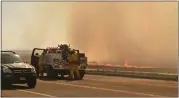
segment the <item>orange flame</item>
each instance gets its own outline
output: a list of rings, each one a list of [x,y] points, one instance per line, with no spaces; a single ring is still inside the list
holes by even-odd
[[[129,65],[127,59],[124,64],[124,67],[129,68],[154,68],[151,66],[141,66],[133,65]]]
[[[88,62],[88,65],[97,66],[103,66],[116,67],[122,67],[120,65],[106,64],[94,62]],[[151,66],[141,66],[133,65],[129,65],[127,60],[126,59],[123,67],[130,68],[154,68]]]

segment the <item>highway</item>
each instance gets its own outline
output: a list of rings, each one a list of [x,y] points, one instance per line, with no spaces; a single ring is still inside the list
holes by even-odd
[[[49,79],[44,77],[39,79],[38,80],[36,88],[30,89],[24,84],[19,84],[15,85],[14,84],[12,89],[3,89],[2,92],[2,96],[9,97],[60,97],[177,97],[178,95],[178,83],[175,81],[154,80],[146,79],[129,78],[123,77],[118,77],[94,75],[85,75],[84,79],[82,80],[78,80],[70,81],[63,79]]]

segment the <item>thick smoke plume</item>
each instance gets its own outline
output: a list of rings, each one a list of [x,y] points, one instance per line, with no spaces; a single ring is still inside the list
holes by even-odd
[[[20,44],[16,45],[10,39],[11,46],[15,45],[20,48],[24,47],[28,48],[41,47],[46,47],[50,45],[56,45],[62,43],[66,43],[71,44],[71,46],[83,52],[88,56],[88,60],[97,62],[112,63],[123,65],[126,60],[129,64],[143,66],[168,67],[177,67],[178,51],[178,10],[178,4],[174,2],[76,2],[72,3],[68,2],[58,2],[48,3],[36,2],[32,3],[19,3],[21,10],[21,19],[13,26],[8,28],[6,31],[9,30],[13,31],[12,27],[18,28],[20,30],[24,30],[19,37],[15,33],[11,33],[14,40],[20,40]],[[7,42],[4,42],[3,46],[8,45]],[[8,32],[3,31],[4,35]],[[3,38],[7,40],[7,37]]]
[[[72,9],[71,22],[69,29],[69,40],[71,44],[77,47],[85,52],[91,61],[114,63],[120,64],[124,64],[124,61],[127,60],[129,64],[138,65],[143,65],[159,67],[177,67],[177,52],[178,48],[177,21],[177,3],[155,3],[157,2],[150,3],[146,2],[140,3],[118,2],[119,3],[109,2],[81,3],[77,2],[79,3],[74,3]]]

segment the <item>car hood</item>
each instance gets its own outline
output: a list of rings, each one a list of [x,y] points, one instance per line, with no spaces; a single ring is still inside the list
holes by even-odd
[[[29,64],[25,63],[15,63],[11,64],[2,64],[2,67],[15,68],[33,68],[33,66]]]

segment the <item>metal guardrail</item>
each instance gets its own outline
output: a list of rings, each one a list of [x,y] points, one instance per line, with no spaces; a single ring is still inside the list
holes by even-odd
[[[92,69],[99,69],[108,70],[108,69],[112,70],[116,70],[116,71],[120,70],[121,72],[121,70],[126,71],[135,71],[150,72],[155,72],[170,73],[177,73],[178,75],[178,68],[142,68],[138,67],[140,68],[131,67],[117,66],[119,67],[115,66],[110,66],[96,65],[88,65],[87,68]]]
[[[176,74],[160,73],[154,72],[145,72],[129,71],[116,71],[118,72],[111,70],[95,69],[86,69],[86,73],[89,74],[100,75],[115,76],[119,76],[130,77],[139,78],[154,79],[167,80],[171,80],[178,81],[178,75]]]
[[[168,73],[154,72],[150,72],[136,71],[121,71],[117,70],[119,71],[114,70],[110,70],[98,69],[85,69],[88,71],[92,71],[103,72],[107,72],[120,73],[136,73],[141,74],[139,73],[144,74],[155,74],[168,75],[179,75],[177,74],[172,73]]]

